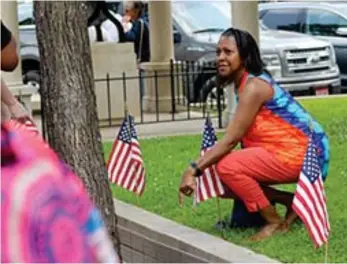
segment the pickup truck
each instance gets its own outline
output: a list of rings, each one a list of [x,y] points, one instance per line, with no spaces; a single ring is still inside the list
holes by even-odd
[[[340,70],[341,78],[342,88],[347,90],[347,1],[315,2],[293,2],[268,3],[259,5],[259,15],[267,28],[274,29],[279,29],[294,32],[303,33],[331,43],[334,48],[336,56],[336,60]]]

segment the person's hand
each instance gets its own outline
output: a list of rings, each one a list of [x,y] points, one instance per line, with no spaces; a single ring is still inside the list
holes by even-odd
[[[125,14],[122,18],[122,23],[129,23],[131,19],[130,16],[126,15]]]
[[[179,188],[179,204],[182,205],[184,199],[184,195],[189,196],[191,196],[194,192],[196,188],[196,180],[194,175],[195,171],[193,168],[189,167],[184,173],[182,177],[181,182]]]
[[[27,110],[20,102],[16,101],[16,102],[10,105],[8,105],[8,108],[10,112],[12,117],[16,119],[21,117],[28,116],[29,114]]]
[[[24,123],[30,121],[33,125],[37,126],[36,125],[33,119],[27,109],[18,101],[15,104],[8,106],[8,108],[11,114],[11,117],[24,124]]]
[[[125,16],[122,17],[122,25],[125,33],[129,31],[130,31],[130,30],[132,26],[131,19],[130,17],[125,15]]]

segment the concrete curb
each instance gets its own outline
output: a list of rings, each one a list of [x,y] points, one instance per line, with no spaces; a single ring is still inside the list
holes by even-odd
[[[271,263],[279,263],[279,262],[245,248],[239,246],[203,232],[195,230],[159,216],[137,207],[114,199],[115,207],[118,218],[118,223],[124,261],[128,262],[157,263],[171,262],[172,263]]]

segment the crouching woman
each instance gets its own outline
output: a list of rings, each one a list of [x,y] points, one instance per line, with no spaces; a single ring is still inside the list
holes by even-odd
[[[327,175],[329,159],[329,150],[328,139],[320,124],[310,116],[307,112],[287,91],[280,87],[264,69],[261,59],[259,49],[253,37],[247,32],[231,28],[221,35],[216,51],[216,58],[218,73],[220,78],[234,83],[238,101],[235,116],[228,126],[224,137],[215,146],[196,162],[192,162],[183,175],[179,190],[179,200],[183,201],[184,195],[188,196],[192,195],[196,187],[196,178],[204,170],[212,165],[216,164],[217,171],[223,183],[229,190],[229,196],[242,200],[246,206],[249,212],[260,212],[267,224],[256,234],[251,237],[252,240],[261,240],[270,236],[279,231],[287,231],[296,214],[291,210],[293,194],[279,191],[269,186],[276,184],[296,183],[301,171],[310,136],[312,137],[317,149],[319,163],[324,180]],[[287,213],[284,219],[279,215],[271,202],[277,202],[283,204],[287,207]],[[243,149],[233,151],[239,142]]]

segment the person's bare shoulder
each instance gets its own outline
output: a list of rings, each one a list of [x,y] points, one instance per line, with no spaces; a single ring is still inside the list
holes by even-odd
[[[270,100],[273,95],[273,90],[270,85],[270,84],[261,79],[257,78],[251,78],[246,83],[241,96],[239,98],[244,97],[257,99],[263,101]]]
[[[9,43],[1,50],[1,70],[4,71],[9,72],[14,71],[17,66],[19,62],[19,59],[17,54],[16,43],[13,37],[11,37],[11,39]]]

